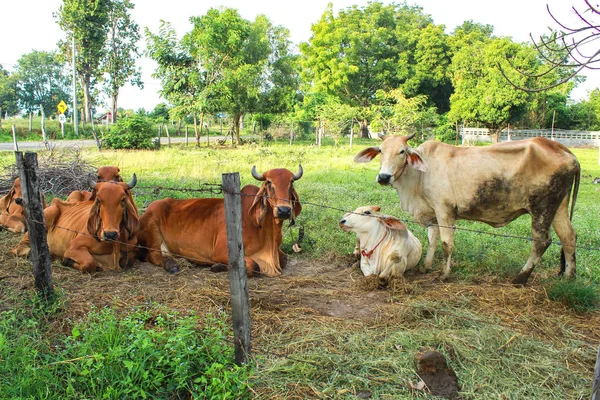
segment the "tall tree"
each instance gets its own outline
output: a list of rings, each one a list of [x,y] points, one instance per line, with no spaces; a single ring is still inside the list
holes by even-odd
[[[336,17],[330,3],[320,20],[312,26],[313,34],[308,43],[301,43],[303,77],[312,91],[322,91],[338,97],[341,102],[363,110],[360,119],[361,136],[368,137],[368,128],[369,120],[372,116],[370,109],[373,104],[377,90],[389,91],[396,88],[408,80],[413,73],[413,66],[416,62],[414,56],[415,49],[419,39],[419,31],[432,23],[431,18],[423,13],[421,8],[400,4],[385,5],[375,0],[362,9],[356,6],[340,11]]]
[[[71,97],[69,91],[69,77],[64,65],[56,54],[51,52],[39,51],[34,51],[24,55],[18,60],[14,75],[17,82],[17,94],[20,108],[24,111],[30,113],[38,110],[44,113],[52,114],[56,113],[56,107],[61,100],[68,103]]]
[[[517,89],[507,82],[498,68],[498,64],[505,61],[505,55],[509,55],[513,63],[524,70],[535,72],[540,64],[533,51],[530,47],[514,43],[509,38],[493,38],[476,41],[458,50],[454,56],[452,64],[452,77],[454,92],[451,97],[451,109],[448,117],[456,121],[475,121],[480,123],[490,130],[493,141],[497,143],[499,131],[509,123],[519,119],[525,114],[530,96],[526,93]],[[512,71],[512,78],[524,85],[526,77],[519,75],[516,71]]]
[[[0,65],[0,128],[2,128],[2,118],[6,115],[15,115],[18,111],[18,101],[16,89],[16,81],[14,76],[12,75]]]
[[[138,49],[137,44],[140,38],[139,27],[131,18],[130,11],[134,8],[134,4],[129,0],[112,0],[112,5],[108,12],[108,35],[105,46],[105,56],[102,69],[106,75],[105,86],[107,92],[111,100],[111,105],[112,123],[116,122],[118,105],[118,98],[120,89],[128,82],[143,89],[143,83],[141,80],[141,69],[135,66],[136,59],[140,58],[140,53]]]
[[[101,78],[102,74],[101,67],[103,58],[105,54],[105,47],[109,18],[109,12],[112,6],[111,0],[64,0],[55,16],[60,27],[67,35],[69,40],[59,43],[69,60],[73,50],[70,39],[74,37],[76,45],[76,70],[81,82],[84,94],[84,118],[87,122],[92,120],[92,110],[94,102],[92,96],[92,88]]]

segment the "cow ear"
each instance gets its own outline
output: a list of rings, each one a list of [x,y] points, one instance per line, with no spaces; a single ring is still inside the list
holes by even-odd
[[[87,229],[89,234],[93,235],[94,239],[100,242],[99,232],[101,227],[100,208],[100,202],[96,200],[90,210],[89,217],[88,215]]]
[[[359,163],[366,163],[372,161],[375,157],[379,155],[381,151],[379,147],[370,147],[363,150],[357,154],[354,158],[354,162]]]
[[[14,186],[13,186],[9,192],[6,197],[8,201],[7,202],[6,206],[6,210],[7,212],[13,200],[14,194],[15,196],[16,190]]]
[[[386,227],[390,229],[403,231],[407,230],[406,225],[399,219],[395,217],[387,215],[385,215],[380,217],[380,219],[384,224]]]
[[[125,204],[121,224],[128,233],[128,239],[132,239],[136,234],[139,228],[139,221],[136,210],[133,206],[129,198],[127,198]]]
[[[300,213],[302,209],[302,206],[299,199],[299,196],[294,187],[292,185],[291,190],[291,200],[293,205],[294,211],[294,216],[297,217]]]
[[[377,212],[379,212],[381,208],[380,206],[371,206],[372,211]]]
[[[265,197],[266,185],[266,181],[261,187],[255,196],[254,200],[248,212],[251,219],[256,226],[261,227],[261,223],[265,216],[267,211],[267,206],[266,208],[267,200]]]
[[[407,155],[407,159],[410,166],[415,169],[420,171],[425,172],[429,169],[427,164],[418,153],[411,148],[408,148]]]

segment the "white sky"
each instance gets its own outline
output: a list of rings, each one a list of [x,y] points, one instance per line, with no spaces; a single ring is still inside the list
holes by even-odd
[[[529,34],[537,38],[550,27],[558,28],[545,9],[547,4],[560,21],[567,24],[577,20],[571,5],[582,11],[586,8],[583,0],[504,0],[500,1],[480,0],[407,0],[408,4],[421,6],[425,12],[431,15],[435,24],[445,24],[447,34],[466,20],[493,25],[496,36],[510,36],[516,41],[530,41]],[[136,6],[132,13],[134,19],[142,28],[147,27],[156,34],[161,19],[171,23],[181,37],[192,29],[188,17],[204,15],[209,8],[223,6],[239,9],[241,16],[252,21],[257,14],[264,14],[276,25],[282,25],[290,29],[292,42],[297,43],[308,41],[311,35],[311,25],[319,20],[329,1],[309,0],[294,1],[279,0],[133,0]],[[52,15],[60,6],[62,0],[1,0],[0,13],[0,64],[11,72],[19,57],[33,50],[55,50],[57,42],[65,37]],[[122,89],[119,99],[119,107],[138,109],[142,107],[149,111],[161,100],[157,92],[160,87],[159,82],[151,77],[155,64],[149,59],[138,60],[143,72],[144,90],[127,86]],[[588,91],[600,86],[600,71],[589,71],[587,81],[574,90],[572,97],[576,99],[586,98]],[[334,11],[354,5],[365,6],[368,0],[333,0]],[[143,38],[139,46],[145,46]]]

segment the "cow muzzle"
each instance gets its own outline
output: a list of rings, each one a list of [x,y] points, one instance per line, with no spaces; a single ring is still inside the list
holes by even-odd
[[[287,206],[278,206],[277,209],[277,218],[282,219],[289,219],[291,216],[291,207]]]
[[[108,241],[112,241],[117,240],[119,236],[119,232],[115,231],[104,231],[103,234],[103,239]]]
[[[389,185],[391,182],[392,175],[390,174],[385,173],[381,173],[377,175],[377,182],[381,185]]]

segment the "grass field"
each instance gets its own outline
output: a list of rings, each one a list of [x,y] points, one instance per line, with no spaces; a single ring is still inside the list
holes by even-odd
[[[458,220],[452,277],[446,284],[434,280],[439,264],[431,274],[409,273],[406,278],[380,290],[349,265],[355,237],[338,229],[338,222],[345,212],[363,205],[380,205],[383,212],[401,217],[424,245],[427,240],[426,229],[416,224],[401,209],[395,190],[375,184],[378,163],[354,164],[351,157],[372,141],[358,139],[350,150],[346,141],[336,148],[326,141],[323,146],[270,142],[266,146],[250,145],[232,148],[163,147],[160,151],[104,151],[86,150],[84,156],[93,166],[118,165],[127,181],[135,171],[139,181],[133,195],[141,211],[154,199],[169,197],[192,197],[188,194],[155,187],[201,188],[204,183],[221,183],[221,173],[239,171],[243,185],[256,183],[249,172],[253,165],[260,171],[281,166],[295,171],[301,162],[305,175],[295,185],[304,207],[293,228],[284,227],[284,251],[291,255],[290,265],[281,277],[250,279],[250,288],[254,361],[250,379],[250,396],[264,399],[355,398],[359,394],[376,399],[424,399],[433,397],[409,386],[419,380],[414,367],[414,355],[431,348],[443,352],[458,375],[464,399],[587,399],[600,335],[600,312],[596,309],[600,279],[600,216],[599,187],[591,182],[600,172],[597,149],[573,149],[584,169],[573,223],[578,234],[577,277],[574,283],[554,279],[559,266],[559,246],[551,246],[525,288],[515,288],[508,284],[527,259],[530,249],[530,220],[526,215],[503,228],[495,229],[479,223]],[[64,306],[38,329],[49,331],[53,341],[69,339],[77,322],[85,325],[86,317],[93,308],[107,307],[120,315],[131,315],[138,307],[155,303],[170,310],[216,315],[229,309],[227,274],[215,274],[182,261],[182,273],[173,277],[144,262],[121,274],[99,273],[89,276],[53,263],[55,283],[64,294]],[[6,304],[2,309],[18,308],[20,291],[33,292],[28,263],[2,254],[0,262],[0,299]],[[18,241],[14,236],[0,231],[3,254]],[[291,248],[302,226],[304,233],[301,254],[292,254]],[[12,153],[1,153],[0,166],[6,167],[15,162]],[[94,350],[100,354],[111,352],[109,348]],[[199,192],[198,197],[215,196]],[[436,259],[441,263],[441,248]]]

